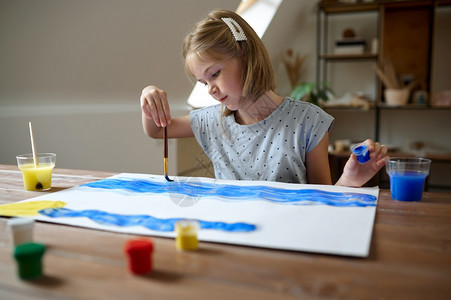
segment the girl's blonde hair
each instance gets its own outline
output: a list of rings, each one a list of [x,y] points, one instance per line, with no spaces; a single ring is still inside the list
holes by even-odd
[[[244,19],[234,12],[225,10],[214,10],[204,19],[197,23],[192,31],[186,37],[183,44],[183,56],[185,60],[185,70],[191,76],[193,76],[186,62],[187,56],[193,54],[219,60],[237,57],[241,58],[243,67],[242,71],[243,97],[255,101],[268,90],[275,90],[275,79],[270,59],[264,44],[249,24]],[[237,41],[228,26],[221,18],[231,18],[237,22],[243,30],[247,39],[242,41]],[[227,108],[224,115],[228,115],[231,113]]]

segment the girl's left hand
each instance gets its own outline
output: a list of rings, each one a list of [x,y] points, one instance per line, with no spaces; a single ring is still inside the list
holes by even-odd
[[[354,187],[360,187],[370,180],[373,176],[377,174],[381,168],[385,165],[388,158],[387,153],[387,147],[377,142],[372,141],[371,139],[364,140],[364,144],[368,146],[370,153],[370,160],[365,163],[361,164],[358,161],[356,156],[352,153],[350,157],[345,165],[342,176],[337,183],[339,185]]]

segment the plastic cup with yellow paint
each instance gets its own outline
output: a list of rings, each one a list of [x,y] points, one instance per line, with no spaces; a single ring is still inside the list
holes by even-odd
[[[180,220],[175,223],[176,239],[176,246],[178,250],[196,250],[198,247],[198,239],[197,237],[200,226],[199,222],[196,220]]]
[[[55,165],[56,159],[56,154],[52,153],[37,153],[36,155],[37,163],[34,162],[33,154],[25,154],[16,156],[17,160],[18,166],[22,173],[24,185],[25,189],[29,191],[43,191],[51,189],[52,173]]]

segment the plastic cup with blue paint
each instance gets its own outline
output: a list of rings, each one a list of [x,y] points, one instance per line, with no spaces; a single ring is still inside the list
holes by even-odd
[[[352,152],[356,155],[358,162],[362,164],[365,163],[370,160],[370,152],[368,146],[363,143],[359,143],[361,144],[357,144],[351,147]]]
[[[393,199],[403,201],[420,201],[422,197],[426,177],[429,175],[431,160],[423,158],[390,158],[386,166],[386,170],[390,178],[391,195]]]

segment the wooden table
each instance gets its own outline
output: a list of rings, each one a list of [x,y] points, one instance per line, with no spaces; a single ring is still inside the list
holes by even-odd
[[[408,203],[392,200],[388,190],[381,190],[369,258],[357,258],[308,253],[274,250],[201,242],[199,251],[187,252],[176,251],[174,239],[152,237],[156,247],[153,258],[154,271],[147,276],[135,276],[129,273],[122,249],[125,241],[135,236],[40,222],[35,225],[35,240],[48,246],[44,259],[44,276],[34,281],[21,281],[16,274],[16,265],[12,258],[6,226],[8,218],[0,217],[0,299],[221,299],[451,299],[451,194],[441,193],[425,193],[421,202]],[[21,175],[16,166],[0,165],[0,204],[10,203],[41,195],[46,192],[27,192],[23,188]],[[107,177],[116,174],[108,172],[54,169],[53,186],[49,193]]]

